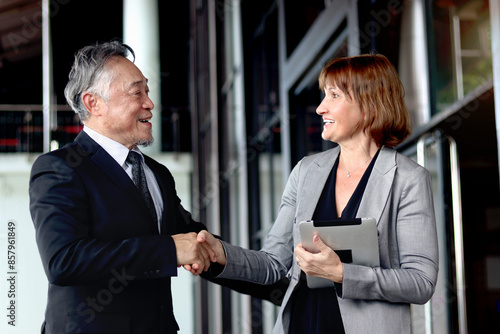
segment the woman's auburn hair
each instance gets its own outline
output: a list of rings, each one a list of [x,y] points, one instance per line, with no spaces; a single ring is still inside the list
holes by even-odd
[[[390,147],[396,146],[405,140],[411,132],[409,116],[404,99],[404,88],[394,67],[385,56],[377,54],[368,54],[351,57],[346,57],[333,59],[327,62],[319,76],[319,86],[323,92],[328,85],[341,90],[348,98],[357,102],[362,112],[366,115],[364,124],[359,125],[364,131],[368,131],[373,139],[379,147],[383,145]]]

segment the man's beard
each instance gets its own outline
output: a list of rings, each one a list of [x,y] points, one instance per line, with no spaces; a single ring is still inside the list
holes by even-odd
[[[154,141],[154,138],[151,130],[150,136],[149,138],[143,139],[136,139],[135,144],[137,146],[141,146],[146,147],[152,145]]]

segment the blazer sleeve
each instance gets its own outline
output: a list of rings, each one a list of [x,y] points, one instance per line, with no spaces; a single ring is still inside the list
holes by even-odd
[[[292,265],[294,253],[293,237],[295,220],[297,192],[299,184],[299,173],[302,162],[301,160],[294,168],[286,184],[282,197],[278,215],[267,237],[261,250],[250,250],[222,242],[226,253],[227,261],[226,265],[219,277],[224,278],[243,280],[259,284],[273,284],[283,279]]]
[[[408,175],[404,175],[405,181],[400,194],[393,192],[391,202],[395,209],[387,208],[393,213],[383,216],[378,224],[395,224],[395,235],[390,238],[394,245],[388,246],[390,251],[398,261],[393,261],[390,268],[372,268],[350,264],[343,264],[344,271],[341,297],[347,299],[382,300],[397,303],[409,303],[422,304],[428,301],[434,292],[438,269],[438,248],[430,175],[425,169],[419,166]]]
[[[115,210],[122,213],[119,217],[129,215],[133,208],[124,208],[120,196],[115,189],[101,189],[100,193],[89,191],[89,183],[93,184],[93,190],[99,187],[100,180],[98,175],[93,175],[98,179],[83,178],[75,166],[61,155],[54,154],[41,155],[32,166],[29,191],[30,199],[30,209],[36,232],[36,239],[44,268],[50,283],[61,285],[86,285],[96,283],[105,283],[117,273],[125,274],[127,278],[135,280],[173,276],[177,275],[177,265],[175,245],[171,237],[139,232],[134,230],[125,236],[124,229],[114,228],[115,224],[104,233],[105,237],[96,237],[98,226],[105,227],[99,219],[104,216],[108,217],[103,210],[103,205],[108,210]],[[138,218],[136,222],[140,227],[140,213],[133,214],[130,220]],[[99,204],[105,197],[110,198],[105,204]],[[79,160],[78,164],[84,164]],[[127,222],[132,226],[132,222]]]

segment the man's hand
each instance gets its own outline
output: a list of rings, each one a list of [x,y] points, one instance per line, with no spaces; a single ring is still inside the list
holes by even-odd
[[[177,265],[182,266],[196,276],[200,274],[204,271],[208,270],[210,263],[216,261],[216,254],[215,252],[208,243],[198,241],[196,233],[190,232],[192,233],[172,235],[176,247]]]
[[[342,283],[343,277],[343,266],[338,255],[329,247],[325,244],[318,235],[314,235],[313,240],[316,247],[319,251],[318,253],[312,253],[306,250],[300,242],[295,249],[296,257],[296,261],[299,267],[309,276],[316,276],[326,278],[338,283]]]

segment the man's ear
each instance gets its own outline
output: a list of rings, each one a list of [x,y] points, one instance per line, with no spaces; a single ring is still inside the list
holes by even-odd
[[[101,102],[102,102],[98,96],[90,92],[86,92],[82,94],[82,102],[91,115],[100,115],[100,106]]]

